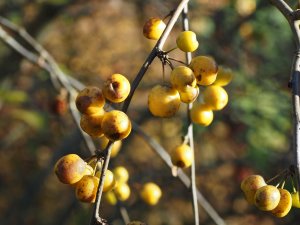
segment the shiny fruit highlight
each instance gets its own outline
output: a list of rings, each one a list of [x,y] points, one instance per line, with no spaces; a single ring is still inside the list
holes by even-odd
[[[160,188],[157,184],[150,182],[148,183],[146,183],[143,187],[140,194],[144,202],[150,205],[156,205],[161,197],[162,195],[161,189]]]
[[[56,163],[54,167],[55,174],[56,174],[58,178],[62,183],[69,184],[74,184],[80,180],[83,176],[85,174],[86,164],[86,163],[82,158],[75,154],[69,154],[60,158]]]
[[[143,29],[143,33],[146,38],[154,40],[158,40],[162,34],[166,26],[166,24],[159,18],[151,18],[144,24]]]
[[[197,80],[197,84],[202,85],[206,85],[204,86],[210,85],[215,81],[217,76],[218,70],[218,66],[216,62],[212,57],[206,56],[197,56],[192,59],[190,65],[188,66],[192,69]]]
[[[112,110],[112,111],[105,113],[101,124],[102,130],[105,136],[112,141],[121,140],[125,138],[130,134],[131,130],[131,123],[128,117],[124,112],[117,110]]]
[[[254,198],[256,191],[260,188],[267,185],[263,177],[259,175],[250,175],[243,180],[241,184],[241,188],[244,193],[246,199],[250,204],[254,204],[255,201]]]
[[[154,116],[163,117],[171,117],[175,115],[178,110],[180,106],[181,101],[180,100],[180,96],[177,90],[174,88],[163,85],[156,85],[151,89],[149,94],[148,97],[148,107],[150,111]]]
[[[130,83],[126,77],[121,74],[113,74],[105,81],[102,90],[105,97],[105,98],[114,103],[119,103],[124,101],[128,96],[130,92]]]

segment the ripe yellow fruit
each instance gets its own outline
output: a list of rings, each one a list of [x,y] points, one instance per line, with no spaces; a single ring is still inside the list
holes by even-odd
[[[150,205],[156,205],[161,197],[162,195],[161,189],[160,188],[157,184],[150,182],[149,182],[145,184],[144,185],[141,191],[140,195],[144,202]]]
[[[92,137],[99,137],[103,136],[103,132],[101,126],[102,120],[105,113],[106,112],[102,109],[100,109],[98,113],[93,114],[89,115],[87,114],[83,114],[80,121],[80,127],[83,128],[81,129]]]
[[[210,107],[204,104],[196,102],[193,106],[190,112],[191,121],[196,124],[203,126],[207,126],[210,125],[213,120],[213,112]]]
[[[186,144],[182,144],[178,146],[171,152],[171,158],[173,165],[175,165],[178,167],[185,168],[191,166],[193,159],[193,154],[192,150],[189,145]]]
[[[232,81],[233,77],[233,73],[231,69],[222,67],[223,66],[219,66],[219,68],[215,82],[212,84],[219,86],[225,86],[227,85]]]
[[[256,0],[237,0],[235,4],[235,7],[239,15],[240,14],[242,16],[248,16],[252,14],[256,9]]]
[[[198,87],[194,87],[188,86],[190,87],[187,87],[185,91],[179,91],[180,98],[181,102],[186,103],[191,103],[195,101],[199,95],[199,89]]]
[[[105,113],[102,120],[101,127],[104,134],[107,138],[113,141],[120,140],[121,140],[125,138],[130,134],[132,126],[130,121],[128,117],[124,112],[117,110],[112,110],[112,111]]]
[[[83,159],[76,154],[69,154],[60,158],[56,163],[54,167],[54,171],[58,178],[62,183],[69,184],[74,184],[77,182],[85,175],[86,163]]]
[[[119,103],[125,100],[128,96],[130,92],[130,83],[126,77],[121,74],[112,74],[104,83],[102,90],[105,97],[105,98],[114,103]]]
[[[118,199],[118,200],[122,201],[126,201],[130,196],[131,190],[130,192],[130,188],[127,183],[117,182],[117,184],[113,191],[114,191],[115,194]]]
[[[115,178],[118,183],[125,183],[127,182],[129,178],[129,174],[127,169],[126,168],[122,166],[117,166],[119,167],[114,168],[113,173]]]
[[[250,175],[243,180],[241,184],[241,188],[244,193],[246,199],[250,204],[254,204],[255,201],[254,198],[256,191],[260,188],[267,185],[263,177],[259,175]]]
[[[202,85],[206,85],[204,86],[211,85],[216,79],[218,70],[218,66],[216,62],[212,57],[206,56],[197,56],[192,59],[190,65],[188,66],[192,69],[197,80],[197,84]]]
[[[105,103],[105,99],[100,88],[91,86],[92,87],[87,87],[80,91],[77,96],[75,101],[77,109],[81,112],[81,113],[90,115],[93,114],[98,113],[103,107]]]
[[[103,188],[103,192],[107,192],[111,190],[115,187],[116,182],[114,176],[114,175],[111,171],[107,169],[105,173],[104,183]],[[99,178],[100,178],[101,174],[101,171],[96,171],[98,172],[94,175]]]
[[[259,188],[256,192],[254,198],[254,202],[255,204],[260,210],[265,211],[270,211],[276,208],[278,205],[280,201],[280,196],[281,198],[280,192],[277,187],[276,187],[272,185],[266,185],[264,186]]]
[[[177,46],[178,48],[184,52],[192,52],[196,50],[198,48],[199,44],[197,40],[196,34],[192,31],[182,31],[178,36],[176,40]]]
[[[179,92],[174,88],[163,85],[156,85],[151,89],[149,94],[148,97],[148,107],[150,111],[154,116],[163,117],[171,117],[175,115],[179,108],[181,102]]]
[[[96,196],[98,189],[99,182],[99,178],[94,176],[89,175],[85,175],[77,184],[75,190],[76,198],[82,202],[93,203],[95,202]]]
[[[117,198],[114,192],[112,191],[108,191],[110,192],[105,193],[105,200],[111,205],[116,205],[118,200],[117,199]]]
[[[286,216],[288,214],[292,207],[292,197],[290,193],[290,192],[285,189],[278,188],[278,189],[280,193],[280,199],[279,204],[276,206],[277,207],[270,212],[275,216],[280,218]]]
[[[203,92],[203,101],[209,106],[210,106],[212,110],[220,110],[224,108],[227,105],[228,101],[228,95],[225,89],[222,87],[216,85],[213,85],[206,87],[204,91]]]
[[[114,142],[111,150],[111,156],[112,158],[116,156],[119,152],[121,148],[122,144],[122,141],[120,140],[118,140]],[[105,149],[109,141],[109,139],[104,136],[103,135],[100,139],[100,147],[101,149]]]
[[[197,82],[193,72],[189,67],[183,66],[178,66],[172,70],[170,78],[170,83],[172,84],[172,88],[173,87],[179,91],[187,91],[185,90],[189,87],[196,87]]]
[[[158,40],[162,34],[166,26],[166,24],[159,18],[149,18],[151,19],[147,20],[143,27],[143,33],[146,38],[154,40]]]
[[[294,193],[293,191],[291,195],[292,197],[292,206],[296,208],[300,208],[299,193],[299,192],[294,191]]]

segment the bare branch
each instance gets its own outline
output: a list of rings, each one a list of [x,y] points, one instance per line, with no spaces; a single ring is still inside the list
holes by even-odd
[[[293,10],[284,0],[270,0],[268,1],[272,4],[283,14],[290,24],[291,24],[294,19],[294,15]]]

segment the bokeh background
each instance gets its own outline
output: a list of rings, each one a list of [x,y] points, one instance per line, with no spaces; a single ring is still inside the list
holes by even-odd
[[[288,22],[267,0],[190,0],[190,28],[197,33],[200,45],[195,55],[204,54],[213,56],[219,64],[229,66],[234,72],[234,81],[225,88],[229,94],[229,104],[224,110],[216,112],[213,124],[206,128],[195,126],[197,187],[228,225],[252,225],[296,224],[300,216],[299,209],[294,209],[284,219],[278,219],[247,204],[240,190],[241,179],[250,174],[257,173],[269,179],[293,163],[291,151],[292,106],[288,85],[295,46]],[[76,201],[73,189],[58,182],[53,172],[53,165],[58,158],[70,152],[86,157],[90,155],[69,112],[57,113],[55,103],[59,94],[53,87],[48,73],[29,62],[0,41],[0,224],[49,225],[53,224],[66,225],[88,224],[93,207]],[[62,69],[86,85],[96,85],[101,87],[103,80],[112,73],[122,73],[132,80],[155,43],[142,37],[142,27],[147,18],[155,16],[164,18],[180,1],[133,0],[1,0],[0,5],[0,14],[26,29],[51,53]],[[143,221],[151,225],[193,225],[193,218],[190,192],[172,175],[171,171],[141,138],[133,133],[124,143],[118,156],[112,159],[110,168],[120,165],[125,166],[130,172],[129,182],[132,192],[131,197],[125,204],[131,218]],[[137,90],[129,110],[129,115],[150,135],[170,152],[179,143],[187,128],[184,103],[176,117],[169,119],[158,119],[150,115],[147,108],[147,94],[150,88],[163,81],[160,60],[155,60]],[[141,184],[152,180],[159,184],[163,192],[163,196],[158,206],[150,207],[142,202],[138,194]],[[112,224],[123,224],[118,208],[102,201],[102,215]],[[176,36],[182,27],[179,20],[165,45],[166,50],[174,47]],[[200,224],[215,224],[200,206]],[[184,54],[177,50],[170,54],[178,59],[184,59]],[[286,1],[295,8],[298,1]],[[166,77],[170,72],[167,67]]]

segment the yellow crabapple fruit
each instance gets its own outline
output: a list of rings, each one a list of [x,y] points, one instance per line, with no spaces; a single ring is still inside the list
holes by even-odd
[[[197,40],[196,34],[192,31],[182,31],[178,36],[176,40],[177,46],[178,48],[184,52],[192,52],[196,50],[198,48],[199,44]]]
[[[107,169],[105,173],[104,183],[103,188],[103,192],[107,192],[111,190],[115,187],[116,182],[114,177],[114,173],[113,175],[112,171]],[[100,178],[101,174],[101,171],[96,171],[98,172],[94,175],[99,178]]]
[[[178,91],[179,93],[181,102],[185,103],[189,104],[187,103],[192,103],[196,100],[199,95],[199,87],[194,87],[188,86],[185,91]]]
[[[260,187],[256,192],[254,198],[254,202],[255,204],[260,210],[265,211],[270,211],[276,208],[278,205],[280,201],[280,196],[281,198],[280,192],[277,187],[276,187],[272,185],[267,185]]]
[[[151,89],[149,94],[148,97],[148,107],[150,111],[154,116],[163,117],[171,117],[175,115],[179,108],[181,102],[179,93],[175,88],[163,85],[156,85]]]
[[[211,85],[211,86],[206,87],[204,91],[203,92],[203,100],[207,105],[211,107],[212,110],[220,110],[224,108],[227,105],[228,101],[228,95],[226,91],[223,87],[215,85]]]
[[[56,175],[61,182],[67,184],[74,184],[77,182],[84,176],[86,167],[86,162],[80,157],[76,154],[69,154],[60,158],[56,163],[54,167],[54,170]]]
[[[113,169],[113,173],[115,178],[118,183],[125,183],[127,182],[129,178],[129,174],[127,169],[126,168],[122,166],[119,166]]]
[[[114,103],[119,103],[124,101],[128,96],[130,92],[130,83],[126,77],[121,74],[112,74],[104,83],[102,90],[103,94],[105,97],[105,98]]]
[[[75,190],[75,194],[77,199],[83,202],[92,203],[96,202],[95,201],[99,183],[99,178],[91,175],[86,175],[82,177],[82,178],[77,184]]]
[[[212,84],[216,79],[218,71],[218,66],[216,62],[212,57],[208,56],[197,56],[192,59],[190,64],[189,66],[192,70],[197,80],[197,84],[206,86]]]
[[[113,191],[109,191],[107,192],[106,192],[104,196],[106,201],[111,205],[116,205],[118,200],[117,199],[117,198],[114,192]]]
[[[300,208],[299,193],[300,192],[294,191],[291,193],[292,199],[292,206],[296,208]]]
[[[156,205],[161,197],[162,195],[162,193],[160,187],[156,184],[152,182],[149,182],[143,185],[140,195],[143,201],[148,204],[151,205]]]
[[[104,134],[108,139],[112,141],[121,140],[125,138],[130,134],[132,126],[130,120],[127,115],[123,112],[118,110],[113,110],[105,113],[102,120],[101,127]]]
[[[82,113],[85,114],[92,115],[90,114],[98,113],[103,107],[105,103],[105,99],[102,93],[101,89],[97,88],[99,87],[89,86],[91,87],[87,87],[80,91],[77,96],[75,101],[77,109]]]
[[[116,140],[118,141],[114,141],[111,151],[111,153],[110,157],[114,157],[118,154],[120,150],[122,145],[122,141],[120,140]],[[101,149],[105,149],[109,141],[109,139],[104,136],[103,135],[100,139],[100,145]]]
[[[256,9],[256,0],[237,0],[235,4],[235,7],[237,11],[240,15],[245,17],[251,15]]]
[[[185,66],[178,66],[172,70],[170,77],[170,83],[172,84],[172,88],[173,87],[179,91],[186,91],[187,87],[196,87],[197,82],[193,72],[189,67]]]
[[[85,132],[91,136],[92,137],[99,137],[103,136],[103,132],[101,126],[101,125],[105,112],[103,109],[100,109],[97,113],[89,115],[87,114],[83,114],[80,121],[80,126],[84,132]]]
[[[241,183],[241,188],[244,193],[246,199],[250,204],[254,204],[254,197],[257,190],[262,187],[267,185],[263,177],[259,175],[250,175],[243,179],[243,180]]]
[[[190,112],[191,121],[196,124],[203,126],[207,126],[210,125],[213,120],[213,112],[210,107],[205,104],[196,102],[193,106]]]
[[[154,40],[158,40],[163,32],[166,26],[166,24],[159,18],[150,18],[150,19],[146,21],[143,27],[143,33],[146,38]]]
[[[127,224],[128,225],[146,225],[146,223],[139,221],[132,221]]]
[[[219,66],[219,68],[216,79],[213,84],[219,86],[225,86],[227,85],[232,81],[233,77],[233,73],[231,69],[223,67],[224,66]]]
[[[286,216],[288,214],[292,207],[292,197],[290,193],[290,192],[285,189],[278,188],[278,189],[280,193],[280,199],[279,204],[276,206],[277,207],[270,212],[275,216],[280,218]]]
[[[193,154],[192,150],[189,145],[185,144],[182,144],[178,146],[171,152],[171,158],[173,165],[174,165],[181,168],[186,168],[190,166],[191,166],[193,159]]]
[[[126,201],[130,196],[131,190],[130,192],[130,188],[127,183],[119,182],[117,182],[116,186],[113,191],[114,191],[115,194],[118,200],[122,201]]]

